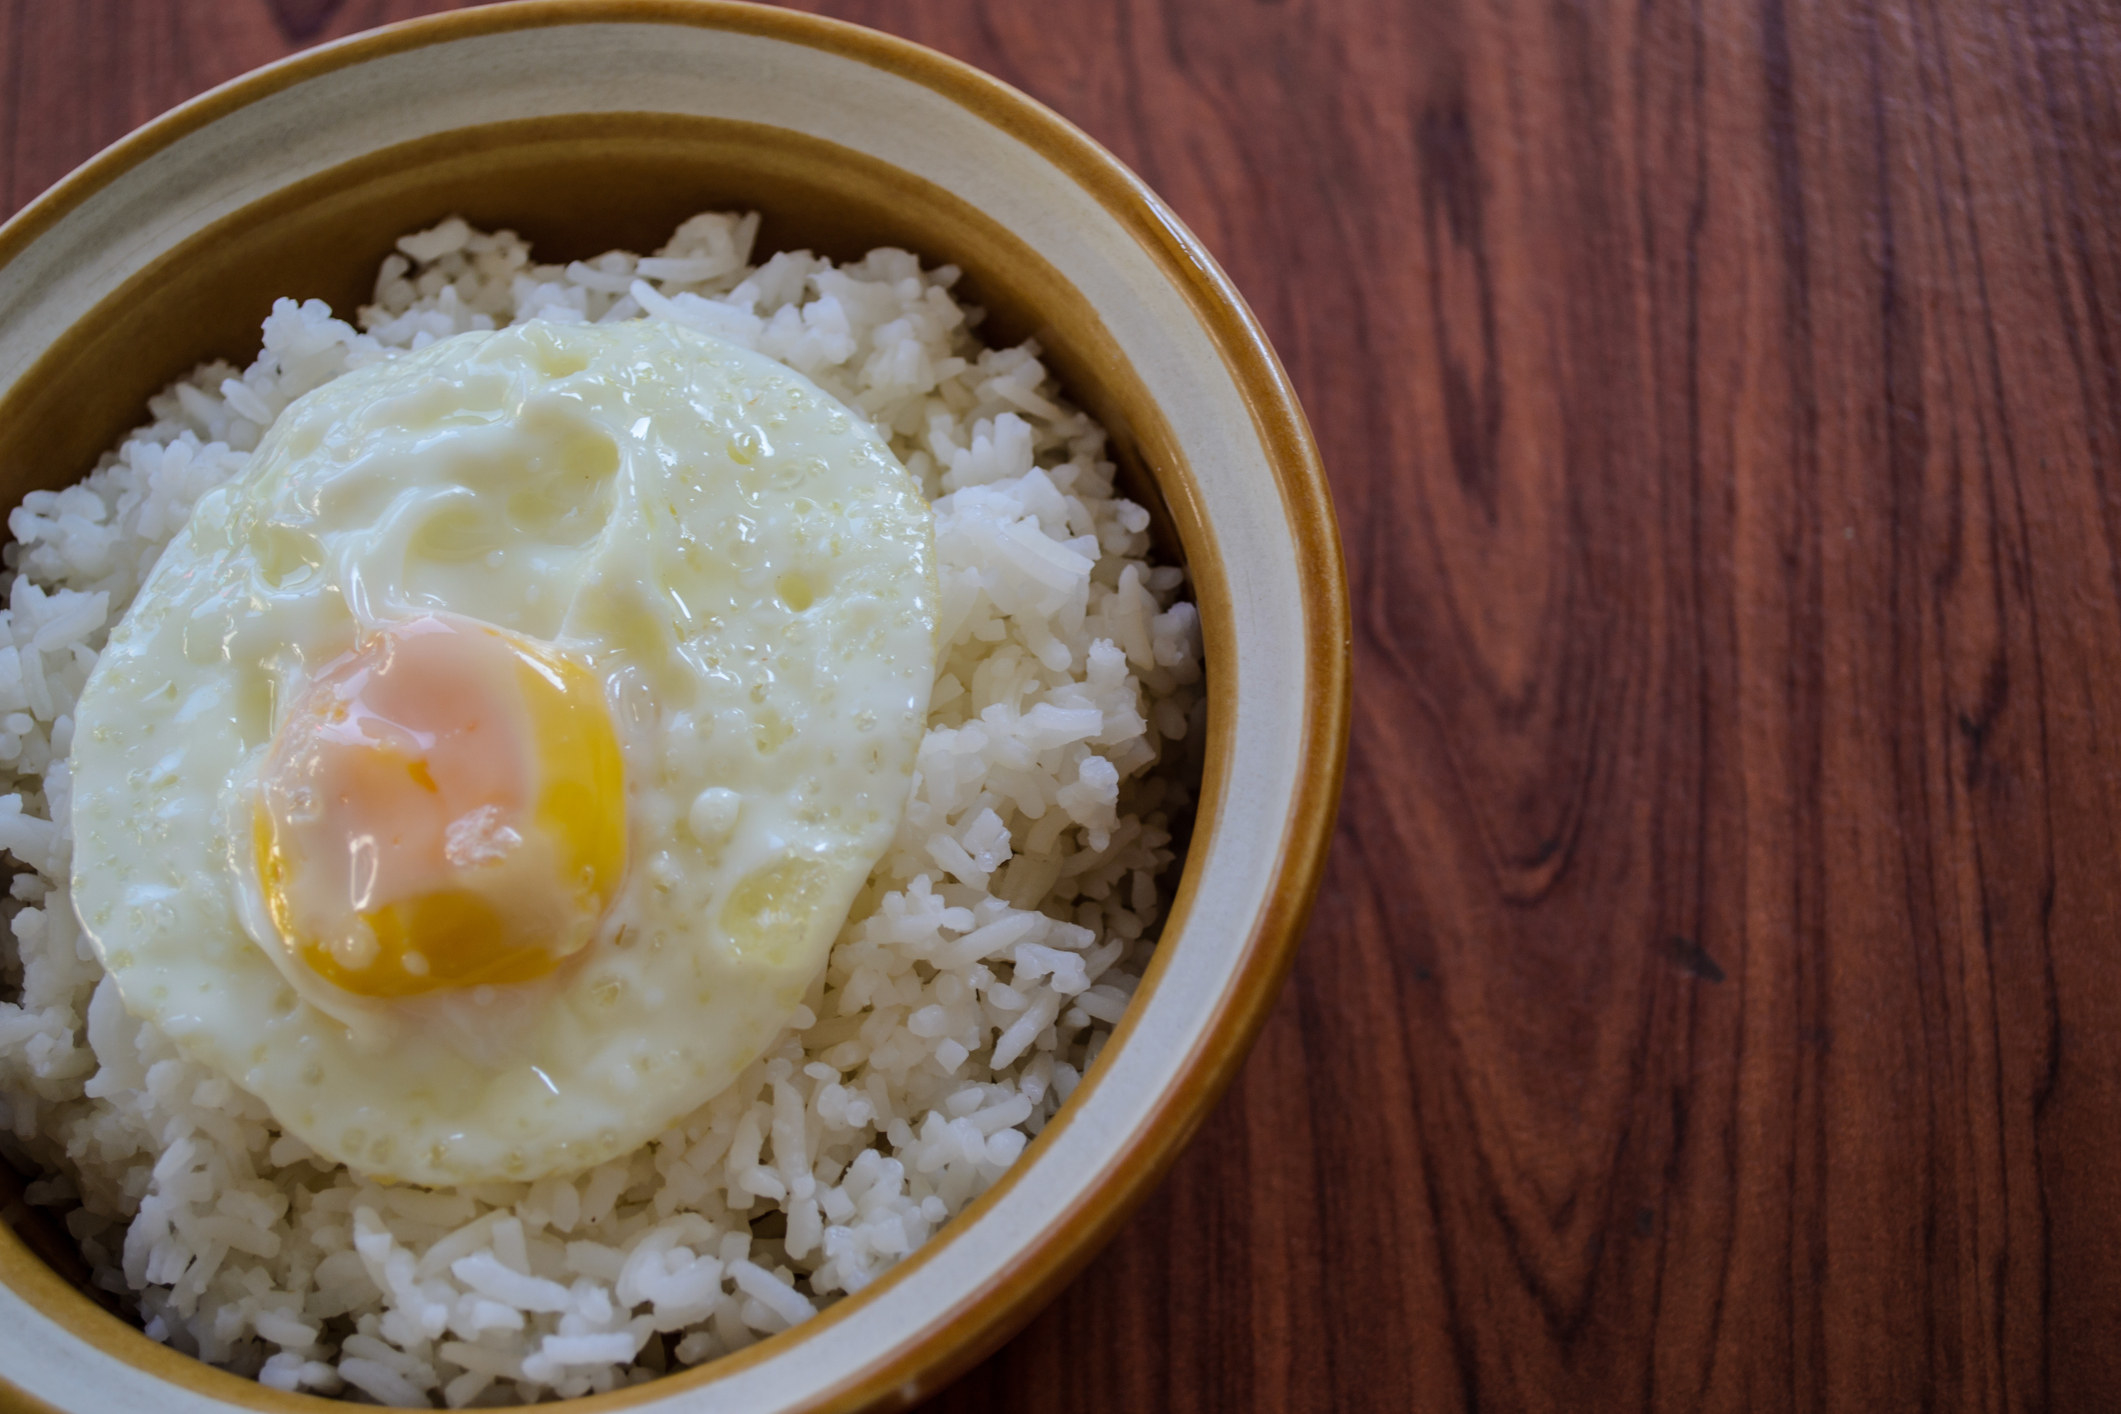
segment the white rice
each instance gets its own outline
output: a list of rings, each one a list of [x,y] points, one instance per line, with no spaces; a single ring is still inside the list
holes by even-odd
[[[21,864],[7,906],[14,940],[0,1004],[0,1152],[39,1178],[29,1198],[59,1208],[101,1286],[121,1296],[155,1338],[273,1385],[403,1405],[503,1403],[608,1390],[744,1347],[874,1280],[996,1180],[1078,1084],[1136,988],[1163,902],[1158,888],[1187,799],[1169,771],[1151,773],[1167,742],[1201,730],[1199,630],[1178,569],[1152,563],[1144,508],[1116,496],[1102,429],[1065,400],[1031,344],[991,350],[971,334],[979,313],[952,298],[957,273],[885,248],[843,267],[800,251],[749,263],[757,217],[701,214],[650,258],[617,252],[563,267],[533,264],[523,241],[452,220],[399,242],[355,327],[318,302],[276,304],[252,366],[205,365],[150,402],[152,417],[77,486],[32,494],[11,517],[0,625],[0,845]],[[106,633],[200,493],[239,470],[264,429],[290,400],[347,370],[457,332],[525,319],[612,320],[645,316],[685,322],[772,354],[869,416],[924,484],[936,510],[944,651],[906,819],[790,1029],[735,1085],[635,1154],[573,1177],[435,1191],[371,1185],[278,1132],[264,1107],[127,1014],[77,924],[68,897],[68,753],[74,704]]]

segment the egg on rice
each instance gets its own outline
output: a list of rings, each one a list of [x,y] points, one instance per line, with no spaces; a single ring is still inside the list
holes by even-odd
[[[420,1406],[591,1394],[737,1349],[872,1281],[1003,1174],[1092,1064],[1146,965],[1187,794],[1176,759],[1202,728],[1198,623],[1178,569],[1153,561],[1146,511],[1116,493],[1101,429],[1068,403],[1031,346],[984,347],[950,271],[887,249],[845,266],[797,251],[751,261],[757,218],[707,213],[654,254],[539,266],[519,239],[452,221],[400,241],[356,327],[317,303],[277,305],[255,364],[195,370],[84,483],[32,496],[11,516],[0,674],[0,843],[17,862],[0,1029],[0,1146],[152,1336],[274,1386]]]
[[[129,1010],[267,1105],[279,1125],[318,1153],[373,1176],[436,1186],[577,1172],[638,1146],[729,1084],[783,1028],[900,818],[934,678],[935,586],[931,511],[888,447],[814,383],[760,355],[667,321],[469,331],[324,384],[281,412],[240,475],[203,496],[111,635],[74,715],[72,898]],[[708,790],[729,793],[733,819],[696,832],[690,807]]]

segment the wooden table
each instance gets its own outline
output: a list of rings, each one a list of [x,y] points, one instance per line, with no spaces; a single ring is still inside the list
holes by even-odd
[[[1526,4],[1524,0],[938,0],[844,4],[820,7],[957,53],[1045,100],[1107,144],[1173,202],[1254,302],[1303,392],[1338,493],[1357,615],[1356,739],[1337,847],[1302,961],[1241,1080],[1148,1210],[1028,1332],[937,1401],[947,1411],[2121,1408],[2121,219],[2121,11],[2095,0]],[[440,6],[405,0],[3,0],[0,186],[12,210],[108,141],[210,84],[308,43]]]

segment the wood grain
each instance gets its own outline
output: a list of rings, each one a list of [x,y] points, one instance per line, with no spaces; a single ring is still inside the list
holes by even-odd
[[[1701,0],[1694,4],[1493,0],[1082,0],[1072,5],[846,2],[819,7],[938,46],[1031,91],[1108,144],[1177,206],[1253,300],[1302,390],[1340,497],[1358,615],[1357,738],[1333,866],[1297,973],[1240,1082],[1155,1201],[1047,1314],[935,1404],[941,1410],[2090,1410],[2121,1401],[2121,473],[2121,13],[2097,0]],[[0,185],[10,209],[157,111],[295,46],[434,7],[397,0],[1,0]]]

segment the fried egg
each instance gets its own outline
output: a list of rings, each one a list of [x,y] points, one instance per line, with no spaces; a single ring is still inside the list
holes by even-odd
[[[84,925],[129,1009],[265,1102],[280,1125],[322,1155],[376,1177],[437,1186],[576,1171],[637,1147],[734,1080],[787,1023],[902,814],[934,676],[936,595],[932,517],[915,483],[866,424],[799,375],[759,355],[666,323],[578,326],[537,323],[466,335],[351,372],[289,406],[236,480],[204,496],[113,634],[80,699],[73,756],[74,899]]]

